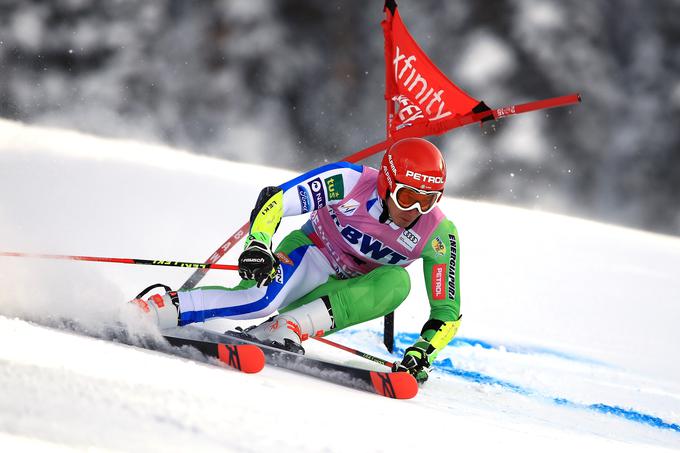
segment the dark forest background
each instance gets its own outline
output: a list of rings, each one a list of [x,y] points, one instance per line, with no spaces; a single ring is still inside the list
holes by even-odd
[[[382,1],[254,0],[51,0],[0,1],[0,116],[30,123],[71,128],[102,135],[165,143],[224,158],[304,170],[336,159],[384,139]],[[493,125],[467,127],[434,139],[446,154],[449,167],[448,195],[543,209],[672,234],[680,235],[680,1],[602,0],[565,2],[556,0],[400,0],[402,18],[423,49],[454,82],[492,108],[575,92],[583,94],[582,105],[507,118]]]

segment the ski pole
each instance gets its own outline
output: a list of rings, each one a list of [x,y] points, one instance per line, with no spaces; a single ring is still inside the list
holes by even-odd
[[[98,262],[145,265],[164,266],[187,268],[231,270],[238,270],[238,266],[234,265],[224,265],[212,263],[199,263],[164,260],[152,260],[132,258],[117,258],[103,257],[85,256],[67,255],[45,254],[37,254],[14,252],[0,252],[0,256],[5,257],[21,257],[28,258],[51,259]]]
[[[394,365],[393,363],[372,355],[340,344],[322,337],[310,337],[323,343],[351,353],[359,356],[379,364],[387,367],[391,369]]]

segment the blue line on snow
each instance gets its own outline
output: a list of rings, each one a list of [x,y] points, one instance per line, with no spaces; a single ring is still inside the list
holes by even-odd
[[[503,345],[495,344],[483,340],[463,337],[455,337],[448,346],[455,347],[469,346],[478,347],[489,350],[500,350],[502,347],[506,352],[521,354],[541,354],[554,356],[563,359],[585,363],[594,364],[605,366],[603,362],[598,361],[588,358],[566,353],[552,349],[541,347],[514,345]],[[402,342],[409,344],[413,344],[420,335],[417,333],[409,333],[401,332],[396,335],[395,339],[397,343]]]
[[[490,385],[497,385],[523,395],[527,396],[531,394],[531,391],[518,385],[512,383],[508,381],[504,381],[478,372],[465,370],[454,367],[452,361],[449,359],[446,359],[436,362],[437,369],[443,371],[447,374],[457,376],[476,383]]]
[[[668,429],[680,433],[680,425],[675,423],[669,423],[658,417],[652,415],[646,414],[630,409],[626,409],[601,403],[593,404],[586,404],[578,403],[562,398],[547,398],[556,404],[581,409],[590,410],[604,414],[609,414],[639,423],[662,429]],[[454,366],[449,358],[435,362],[438,370],[450,375],[457,376],[472,382],[489,385],[496,385],[524,396],[541,396],[534,391],[522,386],[487,375],[477,372],[459,369]],[[403,354],[403,349],[398,352]]]
[[[680,424],[669,423],[658,417],[646,414],[640,413],[636,411],[624,409],[616,406],[612,406],[604,404],[592,404],[585,407],[606,414],[610,414],[628,419],[629,420],[664,429],[669,429],[680,433]]]
[[[669,423],[658,417],[642,413],[632,410],[600,403],[590,405],[577,403],[561,398],[553,398],[553,402],[558,405],[573,407],[579,409],[583,409],[592,410],[600,413],[613,415],[619,417],[632,421],[662,429],[668,429],[676,432],[680,432],[680,425],[675,423]]]
[[[622,418],[631,421],[661,429],[666,429],[680,433],[680,424],[667,422],[658,417],[633,410],[601,403],[593,404],[586,404],[578,403],[562,398],[545,398],[555,404],[585,410],[589,410]],[[496,385],[524,396],[532,396],[543,397],[531,389],[478,372],[460,369],[455,367],[450,358],[435,362],[437,370],[446,374],[456,376],[475,383],[487,385]],[[507,351],[525,354],[537,353],[553,355],[564,359],[590,362],[590,359],[580,358],[549,349],[520,347],[518,348],[506,348]],[[395,352],[397,356],[403,355],[405,349],[402,345],[411,345],[419,337],[419,333],[410,333],[400,332],[395,336],[396,344]],[[455,338],[448,347],[458,347],[466,345],[479,346],[485,349],[499,349],[490,343],[480,340],[464,338]]]

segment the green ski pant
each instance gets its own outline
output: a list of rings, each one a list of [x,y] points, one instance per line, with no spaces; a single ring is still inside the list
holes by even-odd
[[[368,274],[348,279],[339,279],[333,276],[329,277],[328,281],[280,310],[281,314],[327,295],[331,305],[335,324],[335,328],[327,334],[367,321],[381,317],[395,310],[407,297],[410,291],[410,278],[407,272],[403,267],[392,265],[386,265],[375,269]],[[279,245],[276,251],[287,253],[302,245],[309,245],[313,246],[309,238],[301,231],[297,230],[288,235]]]
[[[329,299],[336,327],[330,333],[363,322],[381,317],[395,310],[408,296],[410,289],[410,279],[406,270],[400,266],[386,265],[375,269],[368,274],[349,279],[339,279],[332,275],[332,268],[310,239],[301,230],[295,230],[285,237],[276,249],[276,253],[284,253],[281,266],[282,283],[273,283],[266,288],[256,288],[254,280],[242,280],[236,287],[206,286],[178,293],[184,324],[203,321],[209,317],[223,316],[234,319],[251,319],[260,316],[266,316],[272,303],[277,303],[280,314],[325,296]],[[256,304],[256,309],[238,311],[241,307]],[[309,253],[311,248],[315,249],[315,253]]]

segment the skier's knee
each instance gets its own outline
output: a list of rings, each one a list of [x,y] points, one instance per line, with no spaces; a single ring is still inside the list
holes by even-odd
[[[407,298],[410,292],[411,286],[410,276],[409,275],[405,268],[396,265],[393,271],[395,275],[394,279],[396,292],[397,292],[396,297],[402,302]]]
[[[395,309],[408,297],[411,287],[410,277],[407,271],[402,267],[394,265],[387,265],[372,271],[377,273],[375,289],[377,292],[375,299],[376,305],[381,307],[384,314],[391,312]]]
[[[385,288],[389,288],[391,295],[394,300],[399,300],[399,303],[403,302],[409,295],[411,287],[410,277],[406,269],[400,266],[392,265],[388,265],[379,268],[383,273],[380,279],[384,279]]]
[[[392,265],[387,265],[376,269],[365,275],[349,281],[344,289],[329,296],[337,330],[383,316],[395,310],[407,297],[410,291],[410,277],[406,270],[401,267]]]

